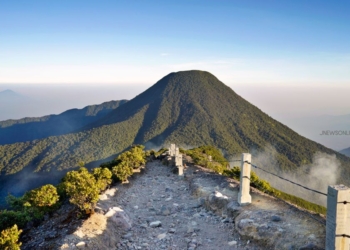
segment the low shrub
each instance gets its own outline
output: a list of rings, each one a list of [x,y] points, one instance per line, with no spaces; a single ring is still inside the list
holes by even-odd
[[[19,226],[20,228],[24,228],[25,224],[32,220],[31,216],[25,211],[17,211],[7,210],[3,210],[1,211],[0,212],[0,231],[4,230],[11,227],[15,224]]]
[[[36,219],[41,219],[44,215],[44,214],[53,210],[56,209],[58,204],[59,198],[56,187],[52,185],[48,184],[36,189],[27,192],[23,197],[24,204],[23,205],[25,210]]]
[[[63,180],[64,189],[69,197],[69,201],[87,214],[93,213],[96,204],[98,200],[99,196],[100,189],[95,178],[93,174],[89,173],[89,172],[86,168],[82,167],[77,171],[71,171],[67,173]]]
[[[0,240],[0,249],[3,250],[20,250],[21,243],[19,242],[18,242],[20,234],[21,234],[22,230],[18,230],[18,229],[17,225],[13,225],[13,226],[7,229],[1,231]]]
[[[112,171],[113,173],[118,179],[119,180],[123,182],[126,182],[129,176],[130,177],[133,173],[133,168],[127,163],[129,162],[120,162],[117,166],[113,167]]]
[[[112,180],[112,173],[108,168],[104,168],[98,167],[99,168],[94,168],[92,173],[96,180],[97,184],[98,187],[100,191],[103,191],[111,184]]]
[[[213,170],[221,174],[227,169],[228,162],[224,157],[220,151],[216,148],[212,146],[202,146],[197,148],[191,149],[184,151],[186,155],[190,156],[195,164],[203,166]],[[209,161],[209,154],[212,158],[212,161]]]

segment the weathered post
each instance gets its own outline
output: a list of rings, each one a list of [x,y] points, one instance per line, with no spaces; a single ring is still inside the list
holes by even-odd
[[[326,250],[350,250],[350,188],[343,185],[328,186],[327,205],[326,233]]]
[[[210,154],[208,157],[208,161],[211,162],[212,162],[212,156]]]
[[[171,144],[170,149],[170,156],[173,156],[171,157],[175,156],[175,149],[176,151],[175,147],[176,148],[175,144]]]
[[[240,190],[238,196],[238,203],[241,205],[249,204],[251,203],[250,186],[250,185],[251,165],[246,162],[251,162],[251,154],[247,153],[243,153],[241,159],[241,164],[240,183]]]
[[[179,176],[183,176],[183,171],[184,167],[181,165],[182,166],[178,166],[178,174]]]
[[[175,165],[178,169],[178,173],[180,177],[181,176],[183,175],[183,161],[182,154],[177,154],[175,157]]]
[[[175,156],[175,166],[182,166],[183,165],[182,158],[182,154],[179,154]]]

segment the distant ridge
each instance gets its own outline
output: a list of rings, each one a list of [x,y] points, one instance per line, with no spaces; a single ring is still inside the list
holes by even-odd
[[[340,153],[345,155],[349,157],[350,157],[350,147],[345,149],[344,149],[340,151]]]
[[[18,142],[22,142],[49,137],[50,136],[60,135],[70,133],[84,126],[101,118],[112,110],[127,102],[127,100],[122,100],[118,101],[111,101],[96,105],[91,105],[81,109],[70,109],[58,115],[49,115],[41,117],[28,117],[16,120],[10,119],[11,120],[0,121],[0,145]]]

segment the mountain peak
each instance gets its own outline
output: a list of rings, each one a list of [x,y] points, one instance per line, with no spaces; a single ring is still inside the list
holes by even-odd
[[[3,91],[0,91],[0,95],[4,95],[9,96],[10,95],[17,96],[21,96],[19,94],[10,89],[7,89]]]
[[[164,77],[155,84],[156,85],[161,82],[167,81],[167,84],[171,84],[174,83],[180,85],[190,84],[197,85],[202,85],[207,82],[219,82],[219,80],[212,74],[210,72],[197,70],[188,70],[190,71],[185,71],[173,72]]]

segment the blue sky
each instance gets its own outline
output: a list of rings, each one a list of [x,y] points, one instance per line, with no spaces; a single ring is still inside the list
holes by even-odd
[[[275,1],[193,0],[161,1],[138,0],[132,1],[91,1],[85,0],[33,1],[0,1],[0,83],[77,83],[152,84],[171,71],[197,69],[210,71],[226,84],[237,84],[274,85],[333,84],[350,85],[350,1],[301,0],[291,1]]]

